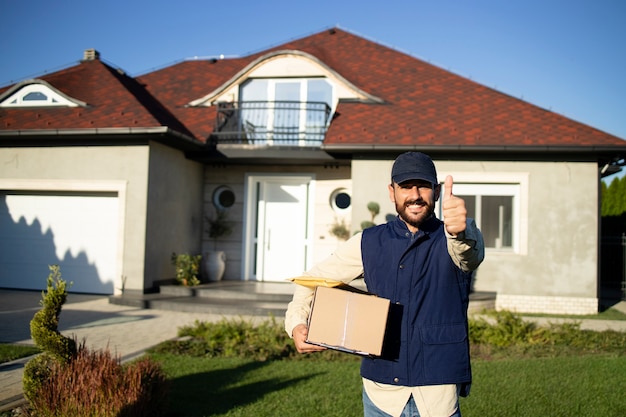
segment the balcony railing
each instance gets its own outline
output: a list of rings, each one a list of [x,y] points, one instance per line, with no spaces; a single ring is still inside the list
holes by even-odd
[[[218,144],[244,144],[274,146],[298,146],[319,147],[324,140],[330,118],[330,108],[326,102],[272,101],[246,101],[237,103],[218,103],[216,124],[213,135]]]

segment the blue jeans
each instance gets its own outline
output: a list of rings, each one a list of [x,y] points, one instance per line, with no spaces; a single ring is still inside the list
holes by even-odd
[[[369,398],[363,388],[363,395],[364,417],[391,417],[391,416],[378,408],[374,404]],[[411,395],[400,417],[420,417],[417,407],[414,400]],[[456,412],[450,417],[461,417],[460,408],[457,408]]]

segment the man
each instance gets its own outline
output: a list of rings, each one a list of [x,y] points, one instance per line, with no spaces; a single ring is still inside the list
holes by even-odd
[[[437,417],[461,416],[457,397],[468,395],[471,381],[467,313],[472,272],[479,266],[485,256],[483,239],[473,220],[466,217],[465,201],[452,194],[453,179],[449,175],[445,180],[444,195],[442,199],[443,222],[435,217],[434,209],[441,192],[434,164],[428,155],[417,152],[409,152],[399,155],[393,164],[389,194],[399,216],[393,221],[367,229],[351,238],[326,259],[303,275],[348,282],[363,274],[368,291],[389,300],[402,310],[393,326],[399,329],[396,354],[392,357],[363,358],[362,365],[364,417],[405,416]],[[314,290],[298,285],[286,314],[285,329],[293,338],[298,352],[305,353],[320,351],[322,347],[306,343],[308,315]]]

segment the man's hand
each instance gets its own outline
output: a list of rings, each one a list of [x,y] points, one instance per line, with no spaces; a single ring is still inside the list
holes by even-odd
[[[453,180],[452,176],[448,175],[445,180],[444,191],[444,195],[442,201],[444,224],[447,232],[452,235],[457,235],[466,230],[466,218],[467,212],[464,200],[452,194]]]
[[[306,343],[308,332],[308,327],[303,324],[299,324],[293,329],[292,334],[294,342],[296,348],[299,353],[309,353],[322,351],[327,349],[324,347]]]

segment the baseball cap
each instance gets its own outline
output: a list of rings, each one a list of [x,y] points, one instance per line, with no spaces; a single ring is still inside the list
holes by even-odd
[[[434,185],[438,183],[436,170],[433,162],[429,156],[420,152],[407,152],[398,156],[394,162],[391,175],[392,181],[398,184],[410,180],[424,180],[429,182]]]

